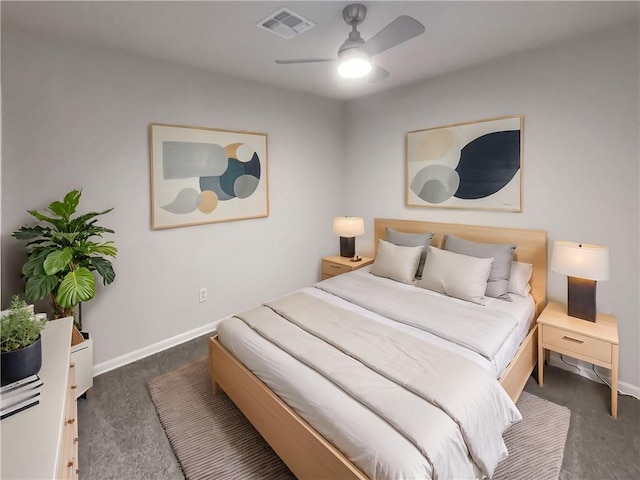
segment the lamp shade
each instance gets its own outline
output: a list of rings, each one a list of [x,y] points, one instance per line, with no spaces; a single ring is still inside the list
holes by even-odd
[[[573,277],[598,281],[609,280],[609,251],[608,247],[596,245],[563,241],[556,241],[554,245],[550,267],[552,271]]]
[[[333,223],[333,233],[342,237],[353,237],[365,234],[364,227],[364,223],[362,218],[358,217],[345,217],[338,217],[334,218]]]

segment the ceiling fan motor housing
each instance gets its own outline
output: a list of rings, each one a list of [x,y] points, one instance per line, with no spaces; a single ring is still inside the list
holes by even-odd
[[[338,51],[338,58],[346,51],[355,48],[359,48],[363,46],[365,42],[361,37],[360,33],[357,30],[357,25],[361,24],[366,17],[367,10],[366,6],[359,4],[351,4],[343,9],[343,19],[348,25],[352,26],[352,30],[349,34],[348,38],[341,46]]]
[[[361,37],[359,32],[354,30],[354,31],[350,32],[347,40],[343,43],[339,49],[338,54],[339,58],[344,51],[355,48],[359,48],[363,46],[365,42]]]
[[[345,22],[349,25],[354,27],[362,23],[366,17],[367,9],[365,5],[359,4],[350,4],[343,9],[343,18]]]

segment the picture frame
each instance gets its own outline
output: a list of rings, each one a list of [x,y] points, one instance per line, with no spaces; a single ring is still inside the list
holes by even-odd
[[[266,133],[153,123],[149,127],[151,186],[151,217],[152,229],[163,229],[269,216],[267,137]]]
[[[524,115],[513,115],[407,132],[405,156],[406,188],[406,206],[413,207],[473,209],[499,211],[522,212],[522,180]]]

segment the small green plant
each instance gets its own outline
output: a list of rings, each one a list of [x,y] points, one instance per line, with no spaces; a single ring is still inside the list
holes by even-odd
[[[10,310],[6,315],[1,318],[0,339],[0,352],[11,352],[28,346],[34,343],[38,338],[46,323],[46,318],[39,319],[35,318],[28,309],[28,305],[16,295],[12,299]]]
[[[28,258],[22,269],[22,274],[26,277],[25,292],[27,300],[34,302],[50,296],[54,319],[74,315],[73,311],[80,303],[91,300],[96,293],[93,271],[97,272],[101,277],[105,286],[113,282],[116,276],[111,263],[106,257],[116,257],[117,250],[112,241],[100,242],[92,241],[96,237],[102,237],[105,233],[114,234],[113,230],[97,225],[97,217],[109,213],[112,209],[74,216],[81,197],[81,190],[73,190],[66,194],[63,200],[51,203],[48,208],[49,212],[43,213],[29,209],[29,214],[40,222],[36,225],[24,226],[12,234],[16,239],[26,241]]]

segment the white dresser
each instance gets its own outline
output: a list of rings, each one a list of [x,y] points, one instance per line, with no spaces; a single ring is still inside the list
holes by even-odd
[[[74,368],[70,363],[70,349],[72,317],[48,322],[42,333],[42,367],[39,375],[44,383],[39,404],[24,411],[2,420],[0,424],[1,479],[29,479],[78,478],[77,454],[78,450],[76,388],[74,377]]]

